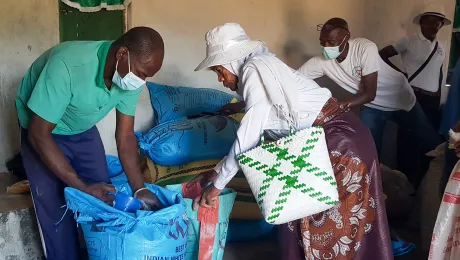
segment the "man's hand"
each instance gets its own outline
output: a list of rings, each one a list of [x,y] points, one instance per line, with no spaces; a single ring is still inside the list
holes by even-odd
[[[456,123],[456,124],[452,129],[454,132],[459,133],[460,131],[460,121]]]
[[[202,190],[201,195],[194,199],[193,210],[197,210],[199,206],[208,208],[213,207],[216,205],[217,198],[221,192],[222,191],[218,189],[212,184]]]
[[[338,102],[341,107],[346,110],[347,108],[348,110],[351,106],[350,101],[340,101]]]
[[[460,141],[454,144],[455,151],[458,158],[460,158]],[[460,120],[452,129],[454,132],[459,133],[460,131]]]
[[[142,209],[148,211],[156,211],[161,209],[164,207],[156,195],[146,188],[143,188],[135,192],[134,197],[142,201]]]
[[[245,102],[243,101],[236,103],[230,103],[225,105],[217,111],[218,114],[225,115],[229,115],[238,113],[242,111],[245,107]]]
[[[217,172],[216,171],[212,169],[205,172],[200,173],[200,174],[190,181],[187,185],[188,188],[194,185],[196,184],[194,183],[200,183],[201,188],[202,187],[205,187],[208,183],[213,182],[214,182],[217,176]]]
[[[109,194],[109,193],[113,193],[113,194],[117,192],[115,188],[112,185],[104,183],[95,183],[97,184],[92,184],[86,185],[86,186],[82,191],[99,199],[110,205],[113,205],[114,197],[114,196]]]
[[[460,141],[456,143],[455,142],[454,146],[457,157],[460,158]]]

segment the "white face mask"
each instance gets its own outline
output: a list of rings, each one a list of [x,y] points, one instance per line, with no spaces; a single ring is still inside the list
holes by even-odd
[[[346,38],[349,35],[346,35],[344,39],[342,41],[340,45],[332,47],[323,47],[323,56],[327,59],[337,59],[342,53],[345,49],[345,46],[341,52],[340,50],[340,46],[344,43]]]
[[[120,89],[129,91],[136,90],[140,88],[146,84],[145,80],[143,80],[137,76],[132,72],[131,73],[130,64],[130,55],[128,51],[128,61],[129,73],[124,77],[122,79],[118,72],[118,62],[117,60],[116,66],[116,70],[115,72],[112,80],[114,84],[118,86]]]

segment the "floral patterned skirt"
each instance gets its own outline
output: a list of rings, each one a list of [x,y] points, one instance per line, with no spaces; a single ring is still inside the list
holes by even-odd
[[[280,226],[280,240],[282,260],[313,259],[335,259],[342,260],[349,259],[370,260],[393,259],[390,237],[383,196],[379,164],[376,149],[370,132],[352,112],[346,112],[341,108],[332,100],[326,104],[314,125],[322,125],[325,130],[327,143],[339,190],[340,203],[328,211]]]

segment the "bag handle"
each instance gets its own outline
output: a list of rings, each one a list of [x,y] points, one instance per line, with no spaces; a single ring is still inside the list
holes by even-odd
[[[260,135],[259,145],[263,144],[265,142],[264,131],[262,131],[262,133]],[[291,136],[295,134],[296,133],[296,129],[294,127],[290,126],[289,136]]]
[[[434,48],[431,53],[427,59],[415,73],[408,78],[408,81],[409,83],[419,75],[424,69],[431,60],[438,48],[439,42],[437,41]]]

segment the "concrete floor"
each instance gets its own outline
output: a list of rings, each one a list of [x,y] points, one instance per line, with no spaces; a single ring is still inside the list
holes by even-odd
[[[19,180],[9,173],[0,173],[0,259],[11,260],[41,260],[43,255],[33,204],[30,195],[15,195],[6,193],[6,187],[11,185]]]

